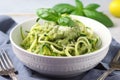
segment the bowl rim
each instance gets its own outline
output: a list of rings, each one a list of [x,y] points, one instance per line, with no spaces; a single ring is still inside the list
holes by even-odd
[[[10,35],[9,36],[11,44],[17,48],[18,49],[22,51],[31,55],[35,56],[39,57],[37,56],[41,57],[50,58],[56,58],[61,59],[65,58],[63,59],[75,58],[79,58],[83,57],[81,58],[94,55],[102,51],[108,47],[109,47],[112,40],[112,37],[110,32],[106,26],[99,22],[93,19],[81,16],[71,15],[73,16],[80,17],[78,18],[83,18],[87,19],[92,20],[95,22],[97,22],[97,23],[102,25],[103,28],[104,26],[104,30],[105,28],[108,34],[109,32],[110,39],[108,43],[108,44],[97,50],[93,52],[89,52],[91,53],[81,55],[68,57],[60,56],[48,56],[40,55],[30,52],[29,52],[26,50],[20,47],[16,44],[14,42],[12,38],[12,34],[14,30],[22,24],[23,24],[32,20],[37,19],[37,17],[31,18],[27,20],[25,20],[22,22],[18,24],[14,27],[12,29],[10,32]],[[12,47],[12,49],[13,49],[13,48]]]

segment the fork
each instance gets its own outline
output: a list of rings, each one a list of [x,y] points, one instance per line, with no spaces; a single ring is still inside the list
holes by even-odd
[[[120,51],[118,51],[118,52],[113,59],[110,64],[110,68],[100,76],[97,80],[105,80],[106,77],[115,70],[120,70],[120,60],[119,62],[120,58]]]
[[[3,48],[0,52],[0,75],[9,75],[12,79],[13,80],[18,80],[15,73],[14,74],[15,70],[13,64],[10,58],[7,53]]]

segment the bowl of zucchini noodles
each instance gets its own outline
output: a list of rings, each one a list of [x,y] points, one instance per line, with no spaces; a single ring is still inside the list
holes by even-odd
[[[14,27],[10,33],[10,39],[12,46],[12,48],[17,57],[28,67],[31,69],[36,71],[42,74],[53,76],[63,77],[79,75],[80,74],[91,69],[97,65],[106,55],[108,51],[110,43],[111,43],[111,35],[108,29],[102,24],[94,20],[84,17],[72,15],[69,17],[71,17],[75,24],[76,25],[71,27],[69,26],[61,26],[56,24],[56,23],[49,21],[41,20],[38,22],[36,22],[36,18],[31,19],[19,24]]]

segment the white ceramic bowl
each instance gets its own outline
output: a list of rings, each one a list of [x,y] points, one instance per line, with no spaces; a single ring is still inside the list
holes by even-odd
[[[20,44],[22,40],[21,37],[20,32],[20,28],[22,25],[24,30],[29,30],[34,23],[35,25],[35,19],[28,20],[22,23],[15,26],[12,30],[10,34],[10,39],[12,46],[13,50],[16,55],[24,64],[25,65],[31,69],[43,74],[53,76],[71,76],[77,75],[81,73],[89,70],[96,66],[106,55],[108,51],[110,43],[111,43],[111,35],[108,29],[102,24],[96,21],[85,17],[75,16],[73,15],[72,17],[79,20],[89,27],[93,29],[95,33],[97,33],[101,39],[102,41],[102,45],[101,49],[98,50],[94,52],[87,54],[78,56],[70,57],[61,57],[43,56],[31,53],[27,51],[22,48],[21,48]]]

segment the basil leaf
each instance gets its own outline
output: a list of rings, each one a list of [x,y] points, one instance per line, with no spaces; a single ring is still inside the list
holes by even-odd
[[[99,4],[91,3],[93,4],[89,4],[84,8],[86,9],[95,10],[99,7],[101,6]]]
[[[74,26],[74,22],[70,17],[66,16],[61,16],[58,20],[58,24],[59,24],[63,26],[68,26],[73,27]]]
[[[71,14],[75,15],[84,16],[84,15],[83,11],[77,10],[76,10],[71,13]]]
[[[54,10],[50,8],[41,8],[37,10],[37,14],[39,17],[37,21],[41,18],[48,21],[52,21],[58,24],[58,25],[69,26],[71,27],[74,26],[74,21],[67,15],[66,14],[62,15]]]
[[[38,17],[49,21],[53,21],[56,22],[60,16],[55,10],[48,8],[41,8],[37,10],[37,13]]]
[[[75,0],[76,4],[76,9],[70,14],[83,16],[84,15],[83,12],[83,5],[81,1],[77,0]]]
[[[65,13],[70,14],[74,9],[75,11],[75,7],[69,4],[62,3],[64,4],[58,4],[53,7],[53,9],[57,12],[62,14]]]
[[[81,1],[79,0],[75,0],[76,5],[76,9],[82,11],[83,9],[83,5]]]
[[[113,22],[111,21],[109,17],[104,14],[100,12],[95,11],[87,9],[84,9],[84,12],[85,16],[96,20],[100,22],[106,26],[108,27],[112,27],[113,26]]]
[[[84,15],[83,12],[83,5],[81,1],[79,0],[75,0],[76,4],[76,8],[71,14],[82,16]]]

